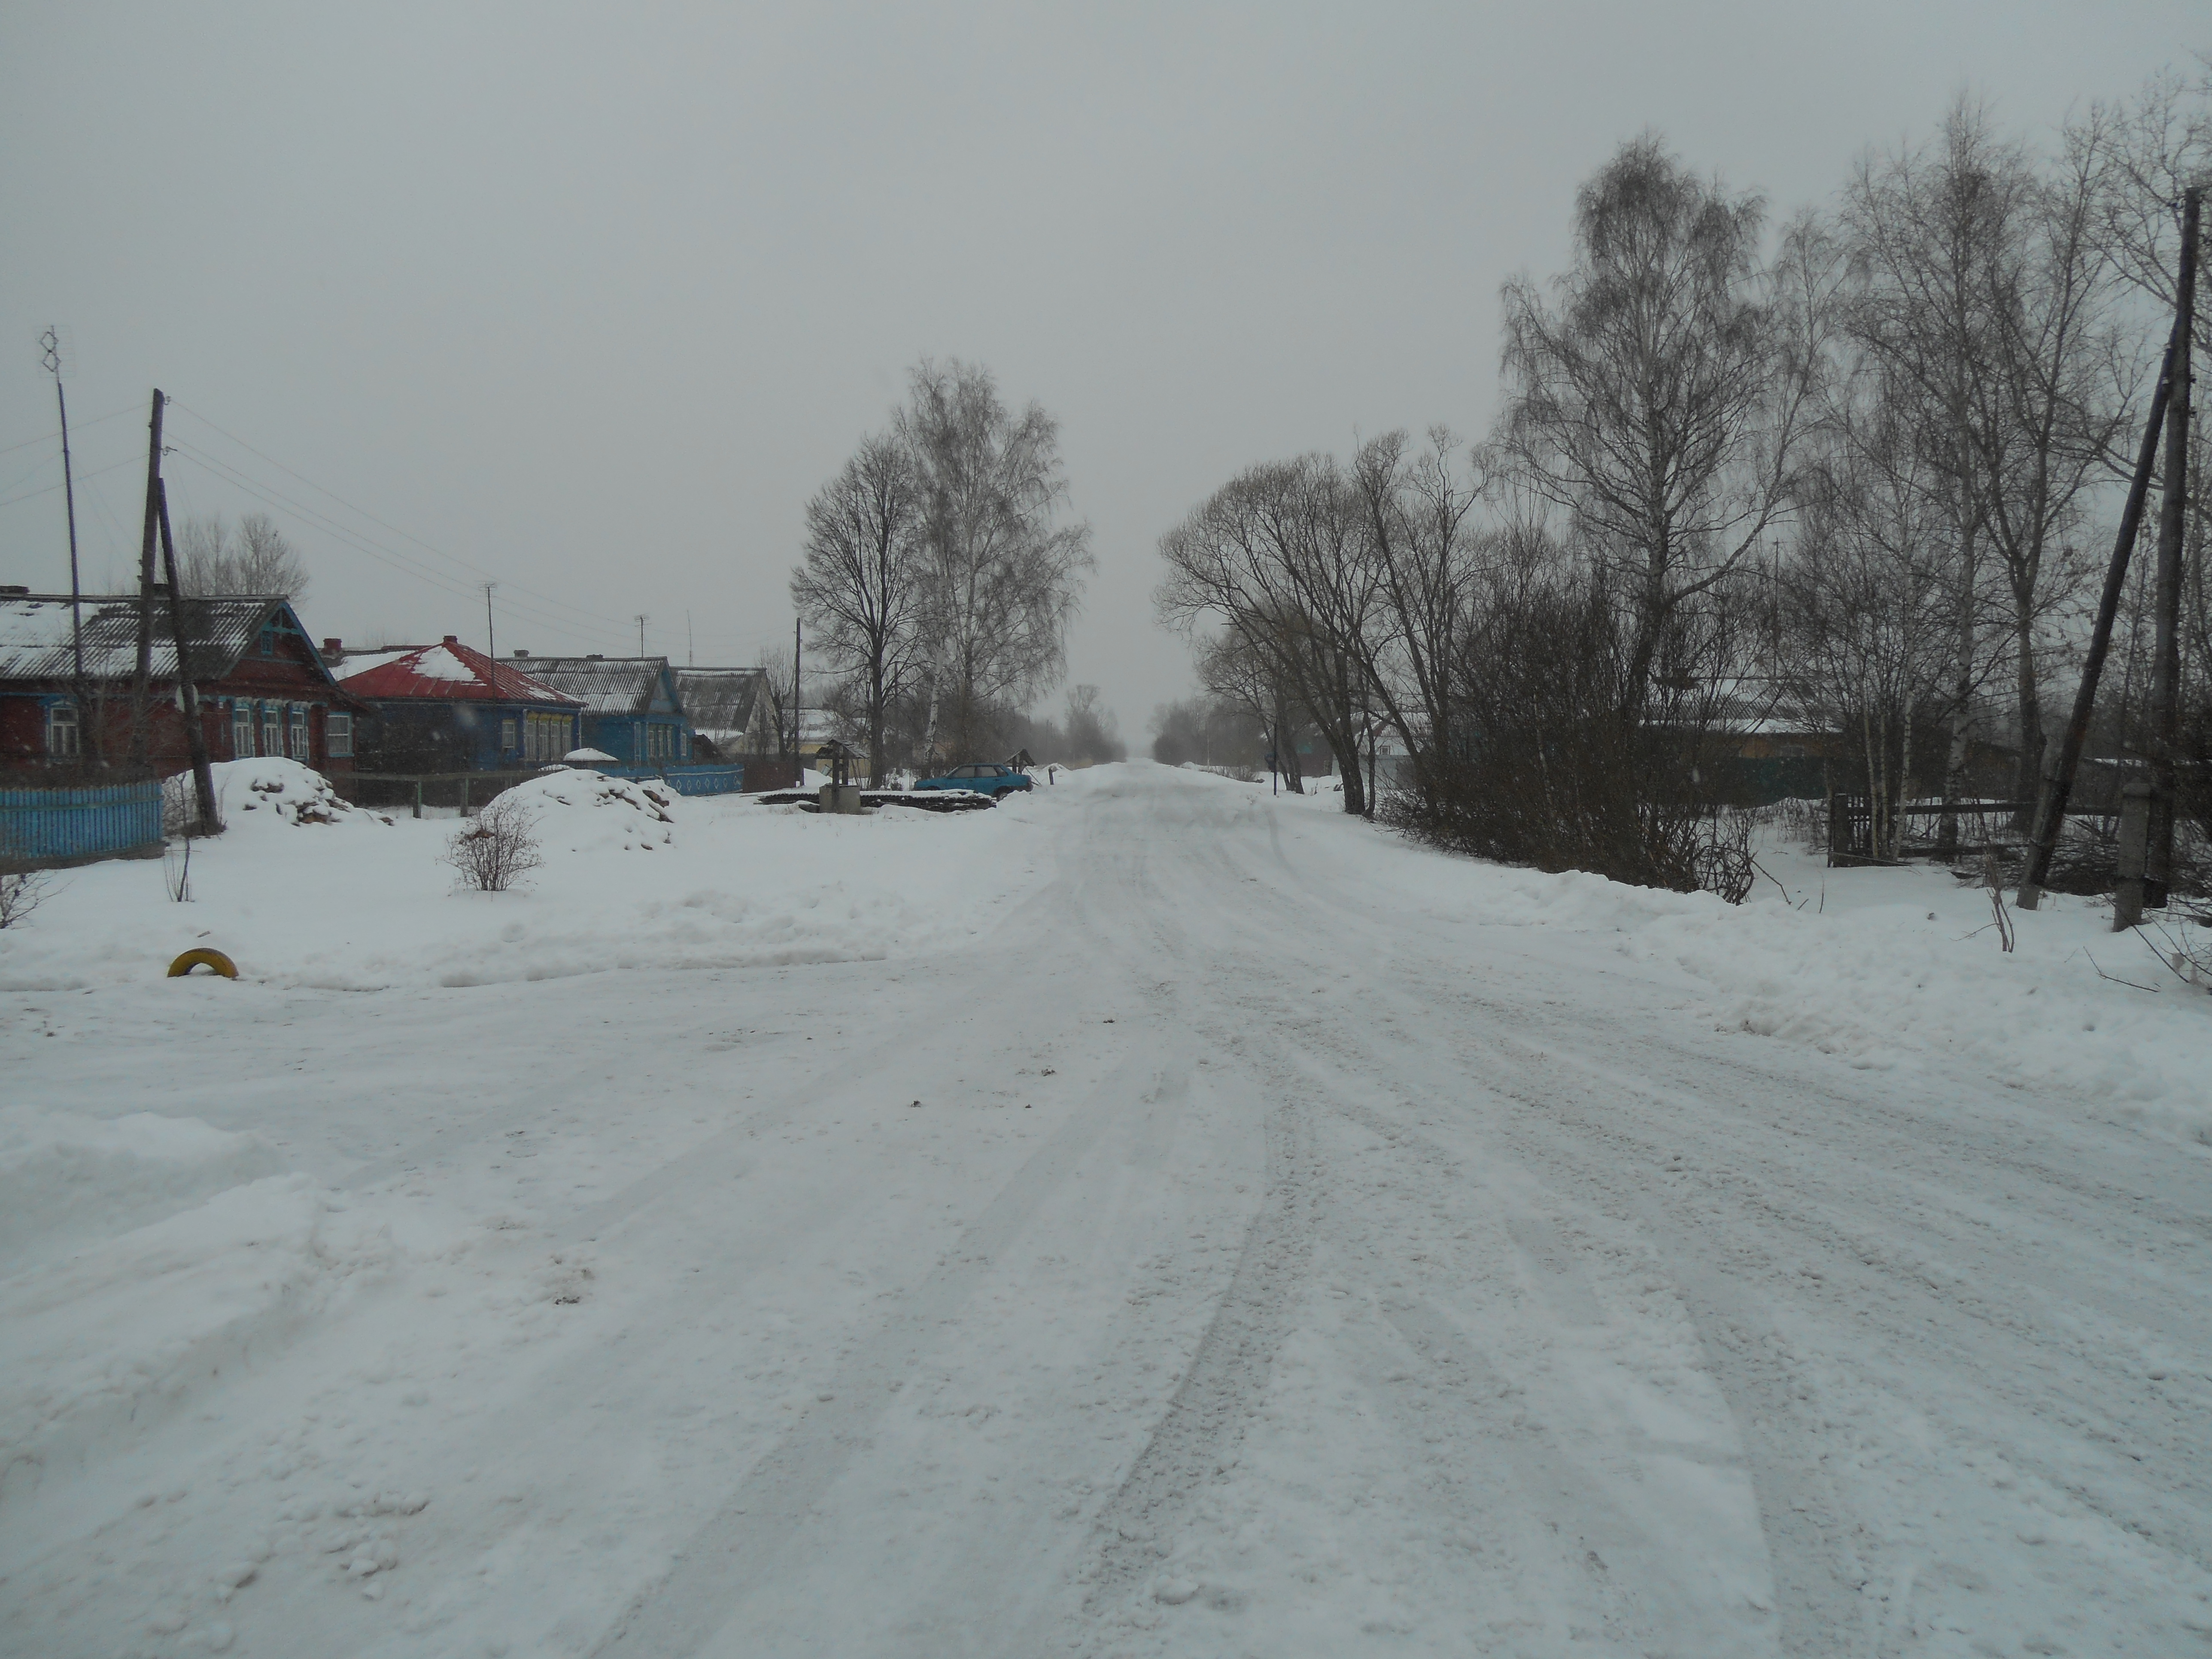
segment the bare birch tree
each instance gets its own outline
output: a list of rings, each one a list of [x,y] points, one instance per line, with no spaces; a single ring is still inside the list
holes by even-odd
[[[246,514],[233,527],[219,514],[185,520],[179,528],[179,579],[185,592],[195,596],[282,594],[295,601],[306,593],[310,580],[301,556],[268,514],[258,512]]]
[[[793,600],[816,650],[845,676],[867,748],[871,779],[886,776],[886,715],[921,665],[927,592],[921,482],[912,456],[895,437],[872,436],[807,505],[805,550],[789,582]]]
[[[920,483],[925,572],[921,590],[933,740],[964,757],[986,734],[996,708],[1023,705],[1057,680],[1063,669],[1065,630],[1079,604],[1082,577],[1093,565],[1087,524],[1057,522],[1067,502],[1055,421],[1034,402],[1017,414],[1005,407],[990,372],[975,365],[924,362],[912,372],[909,400],[898,416],[896,434],[911,457]]]
[[[1803,226],[1790,228],[1777,266],[1762,262],[1763,203],[1692,174],[1652,137],[1630,143],[1578,192],[1573,266],[1553,282],[1551,301],[1526,276],[1506,284],[1504,367],[1510,390],[1497,449],[1537,493],[1574,517],[1577,539],[1605,563],[1603,586],[1624,596],[1632,609],[1623,714],[1634,719],[1650,696],[1654,663],[1678,611],[1723,582],[1790,507],[1799,446],[1822,358],[1824,269],[1808,252]]]

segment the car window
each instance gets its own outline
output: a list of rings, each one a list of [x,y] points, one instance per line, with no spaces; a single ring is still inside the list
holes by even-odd
[[[970,778],[976,775],[976,769],[973,765],[956,767],[949,775],[959,778]]]

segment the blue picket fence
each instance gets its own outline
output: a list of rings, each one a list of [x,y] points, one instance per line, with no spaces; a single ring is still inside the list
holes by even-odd
[[[682,796],[701,796],[741,793],[744,771],[742,765],[710,765],[658,767],[599,763],[590,768],[608,776],[638,781],[664,781]]]
[[[0,860],[46,866],[86,861],[106,857],[158,853],[162,844],[161,792],[155,780],[119,785],[59,789],[0,789]]]

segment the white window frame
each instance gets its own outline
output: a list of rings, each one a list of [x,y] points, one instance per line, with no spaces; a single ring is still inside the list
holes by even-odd
[[[286,752],[289,757],[303,764],[312,764],[312,734],[308,707],[303,703],[292,703],[288,709],[288,738]]]
[[[64,700],[50,703],[46,709],[45,744],[47,757],[53,759],[76,759],[81,755],[81,721],[78,709],[73,702]]]
[[[351,758],[353,755],[353,716],[349,711],[330,710],[325,714],[325,754],[331,758]]]
[[[501,717],[500,729],[499,750],[503,755],[518,748],[518,736],[517,721],[514,717]]]
[[[264,701],[259,705],[259,754],[265,757],[281,757],[284,752],[284,716],[283,704],[271,701]]]
[[[231,740],[234,759],[252,758],[256,755],[256,714],[252,702],[246,700],[235,700],[232,707]]]

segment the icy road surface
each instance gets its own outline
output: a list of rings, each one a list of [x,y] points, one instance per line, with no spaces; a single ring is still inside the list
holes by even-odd
[[[9,1092],[78,1112],[201,1119],[211,1201],[5,1281],[11,1462],[0,1490],[0,1650],[26,1656],[1095,1656],[2212,1654],[2212,1308],[2206,1149],[1941,1053],[1880,1070],[1711,1018],[1711,988],[1601,925],[1551,926],[1527,902],[1486,908],[1509,878],[1407,848],[1360,824],[1219,781],[1130,766],[1018,802],[974,902],[1004,917],[969,948],[903,957],[355,993],[215,985],[10,996]]]

